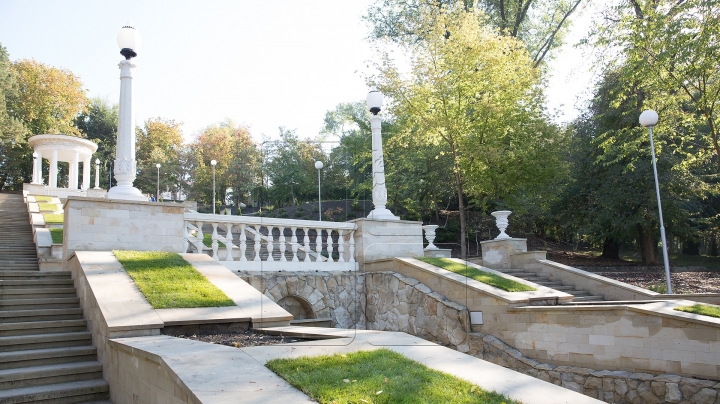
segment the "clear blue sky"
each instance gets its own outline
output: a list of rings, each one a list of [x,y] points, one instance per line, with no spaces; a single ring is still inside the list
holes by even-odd
[[[256,140],[263,134],[275,137],[279,126],[295,129],[301,137],[315,137],[322,126],[325,113],[339,103],[363,100],[368,90],[362,76],[369,71],[367,62],[374,56],[366,39],[368,29],[362,19],[372,0],[237,1],[225,0],[188,1],[130,0],[118,1],[76,0],[0,0],[0,43],[7,48],[12,60],[31,58],[46,64],[71,70],[82,80],[90,96],[104,97],[116,104],[119,96],[119,70],[116,65],[122,58],[116,43],[116,32],[127,21],[132,21],[143,37],[143,46],[136,60],[136,124],[140,126],[145,119],[157,116],[182,122],[186,140],[203,128],[227,118],[249,126]],[[565,120],[574,117],[573,105],[584,84],[589,82],[588,65],[579,53],[566,48],[553,65],[558,72],[549,83],[549,107],[557,108],[564,103]],[[584,18],[572,38],[580,38],[587,26]]]

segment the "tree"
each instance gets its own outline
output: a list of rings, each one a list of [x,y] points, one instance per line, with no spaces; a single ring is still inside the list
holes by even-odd
[[[181,186],[182,169],[180,163],[180,154],[183,149],[183,136],[179,126],[183,124],[170,120],[159,118],[146,120],[143,129],[137,129],[136,151],[137,167],[137,177],[134,185],[146,193],[155,194],[158,183],[158,170],[155,164],[160,164],[159,184],[161,193],[167,187],[171,187],[172,191],[177,191]]]
[[[95,158],[100,160],[100,187],[109,189],[113,184],[107,184],[109,171],[113,167],[115,155],[116,137],[118,122],[118,108],[117,104],[111,106],[106,100],[99,98],[92,98],[89,103],[86,110],[79,115],[75,120],[75,124],[82,134],[90,140],[97,144],[98,148],[95,154]]]
[[[513,191],[512,178],[519,180],[531,177],[529,173],[520,175],[518,171],[532,166],[535,171],[541,168],[523,159],[536,152],[522,152],[524,147],[530,149],[536,146],[551,143],[550,131],[538,131],[542,118],[542,93],[538,90],[539,75],[523,45],[513,38],[499,35],[481,23],[486,18],[479,12],[454,11],[431,16],[422,28],[428,34],[423,44],[410,49],[411,71],[405,78],[386,51],[382,56],[382,64],[377,67],[380,73],[372,82],[391,98],[390,112],[403,122],[400,137],[420,139],[430,145],[446,147],[452,167],[452,177],[458,201],[461,231],[461,256],[466,257],[465,195],[468,190],[477,196],[492,192],[495,197],[503,197]],[[495,168],[489,165],[504,158],[503,172],[493,174],[494,182],[510,187],[487,187],[478,183]],[[469,176],[477,180],[468,186]],[[516,160],[515,151],[522,151]]]
[[[295,205],[298,200],[314,200],[317,194],[317,170],[314,165],[315,161],[323,161],[326,165],[324,172],[331,168],[327,165],[326,158],[319,144],[308,139],[301,141],[293,131],[280,127],[280,140],[272,142],[265,167],[268,180],[271,185],[268,191],[269,198],[276,202],[278,206],[285,204]],[[325,190],[326,200],[329,193],[326,185]]]
[[[0,45],[0,191],[8,184],[12,186],[23,182],[29,162],[22,158],[28,154],[25,145],[26,129],[22,123],[8,106],[8,100],[17,98],[19,89],[17,82],[17,74],[10,63],[8,54],[5,48]]]
[[[515,37],[525,43],[530,54],[535,67],[539,66],[552,50],[561,45],[564,34],[569,25],[569,19],[583,0],[536,1],[530,0],[484,0],[477,2],[466,0],[377,0],[365,17],[372,28],[372,39],[386,39],[407,44],[415,44],[425,40],[429,32],[426,21],[428,17],[433,18],[449,13],[461,11],[468,12],[475,10],[481,10],[489,17],[489,21],[505,35]],[[442,16],[438,23],[442,23]]]

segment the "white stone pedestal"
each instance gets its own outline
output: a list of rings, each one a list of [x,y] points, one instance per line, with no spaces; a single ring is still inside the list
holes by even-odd
[[[450,258],[451,258],[451,254],[452,250],[450,249],[441,249],[437,248],[437,249],[428,250],[424,250],[424,256],[427,257]]]
[[[504,239],[497,239],[480,242],[482,249],[483,266],[493,269],[511,269],[511,264],[510,259],[511,255],[523,252],[527,252],[527,240],[519,238],[508,238]]]
[[[387,258],[402,257],[419,257],[424,255],[423,248],[423,241],[422,222],[394,220],[374,220],[363,218],[350,221],[357,225],[357,229],[354,233],[356,261],[362,265],[364,262]]]

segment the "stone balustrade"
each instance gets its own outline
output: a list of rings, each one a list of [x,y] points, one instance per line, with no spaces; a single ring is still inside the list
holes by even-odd
[[[229,269],[251,271],[255,270],[319,271],[357,270],[358,266],[355,259],[355,246],[354,233],[357,227],[355,223],[343,223],[243,216],[215,215],[185,212],[185,236],[187,251],[200,254],[210,250],[213,257]],[[210,246],[204,245],[204,237],[210,232],[212,241]]]

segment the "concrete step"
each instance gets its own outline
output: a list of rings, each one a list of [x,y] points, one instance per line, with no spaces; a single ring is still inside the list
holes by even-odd
[[[5,369],[30,367],[63,363],[94,361],[97,359],[97,352],[95,347],[87,345],[85,346],[78,346],[28,350],[18,351],[0,352],[0,369]]]
[[[65,383],[15,389],[0,391],[0,402],[7,404],[32,403],[42,403],[65,404],[80,403],[107,399],[109,390],[108,383],[101,379],[91,380]]]
[[[0,391],[4,390],[70,382],[102,378],[102,364],[97,361],[65,363],[13,369],[0,370]]]
[[[4,289],[0,289],[0,300],[17,299],[55,298],[76,297],[76,292],[74,288],[54,287],[48,287],[46,288],[34,288],[24,289],[18,288]]]
[[[45,321],[78,319],[83,318],[83,308],[66,308],[64,309],[52,309],[30,310],[0,311],[0,323],[25,322]]]
[[[68,272],[40,272],[42,273],[27,271],[18,271],[8,270],[0,272],[0,280],[16,280],[39,279],[71,279],[71,274]]]
[[[47,298],[0,300],[0,310],[32,310],[45,309],[72,308],[79,307],[80,300],[76,297],[72,297],[68,298]]]
[[[73,279],[49,278],[44,279],[40,278],[38,279],[0,280],[0,288],[6,289],[4,288],[12,289],[10,288],[21,289],[36,288],[59,287],[74,287]]]
[[[77,346],[90,345],[92,341],[91,332],[84,332],[55,333],[13,336],[0,337],[0,352],[4,352],[26,350],[42,348],[52,348],[72,346]]]
[[[604,300],[604,296],[598,295],[588,295],[586,296],[575,296],[572,301],[575,302],[598,301],[602,301]]]
[[[30,334],[32,335],[48,333],[69,332],[78,332],[87,331],[87,322],[83,319],[73,319],[71,320],[37,321],[31,322],[18,322],[0,323],[0,336],[26,335]]]

